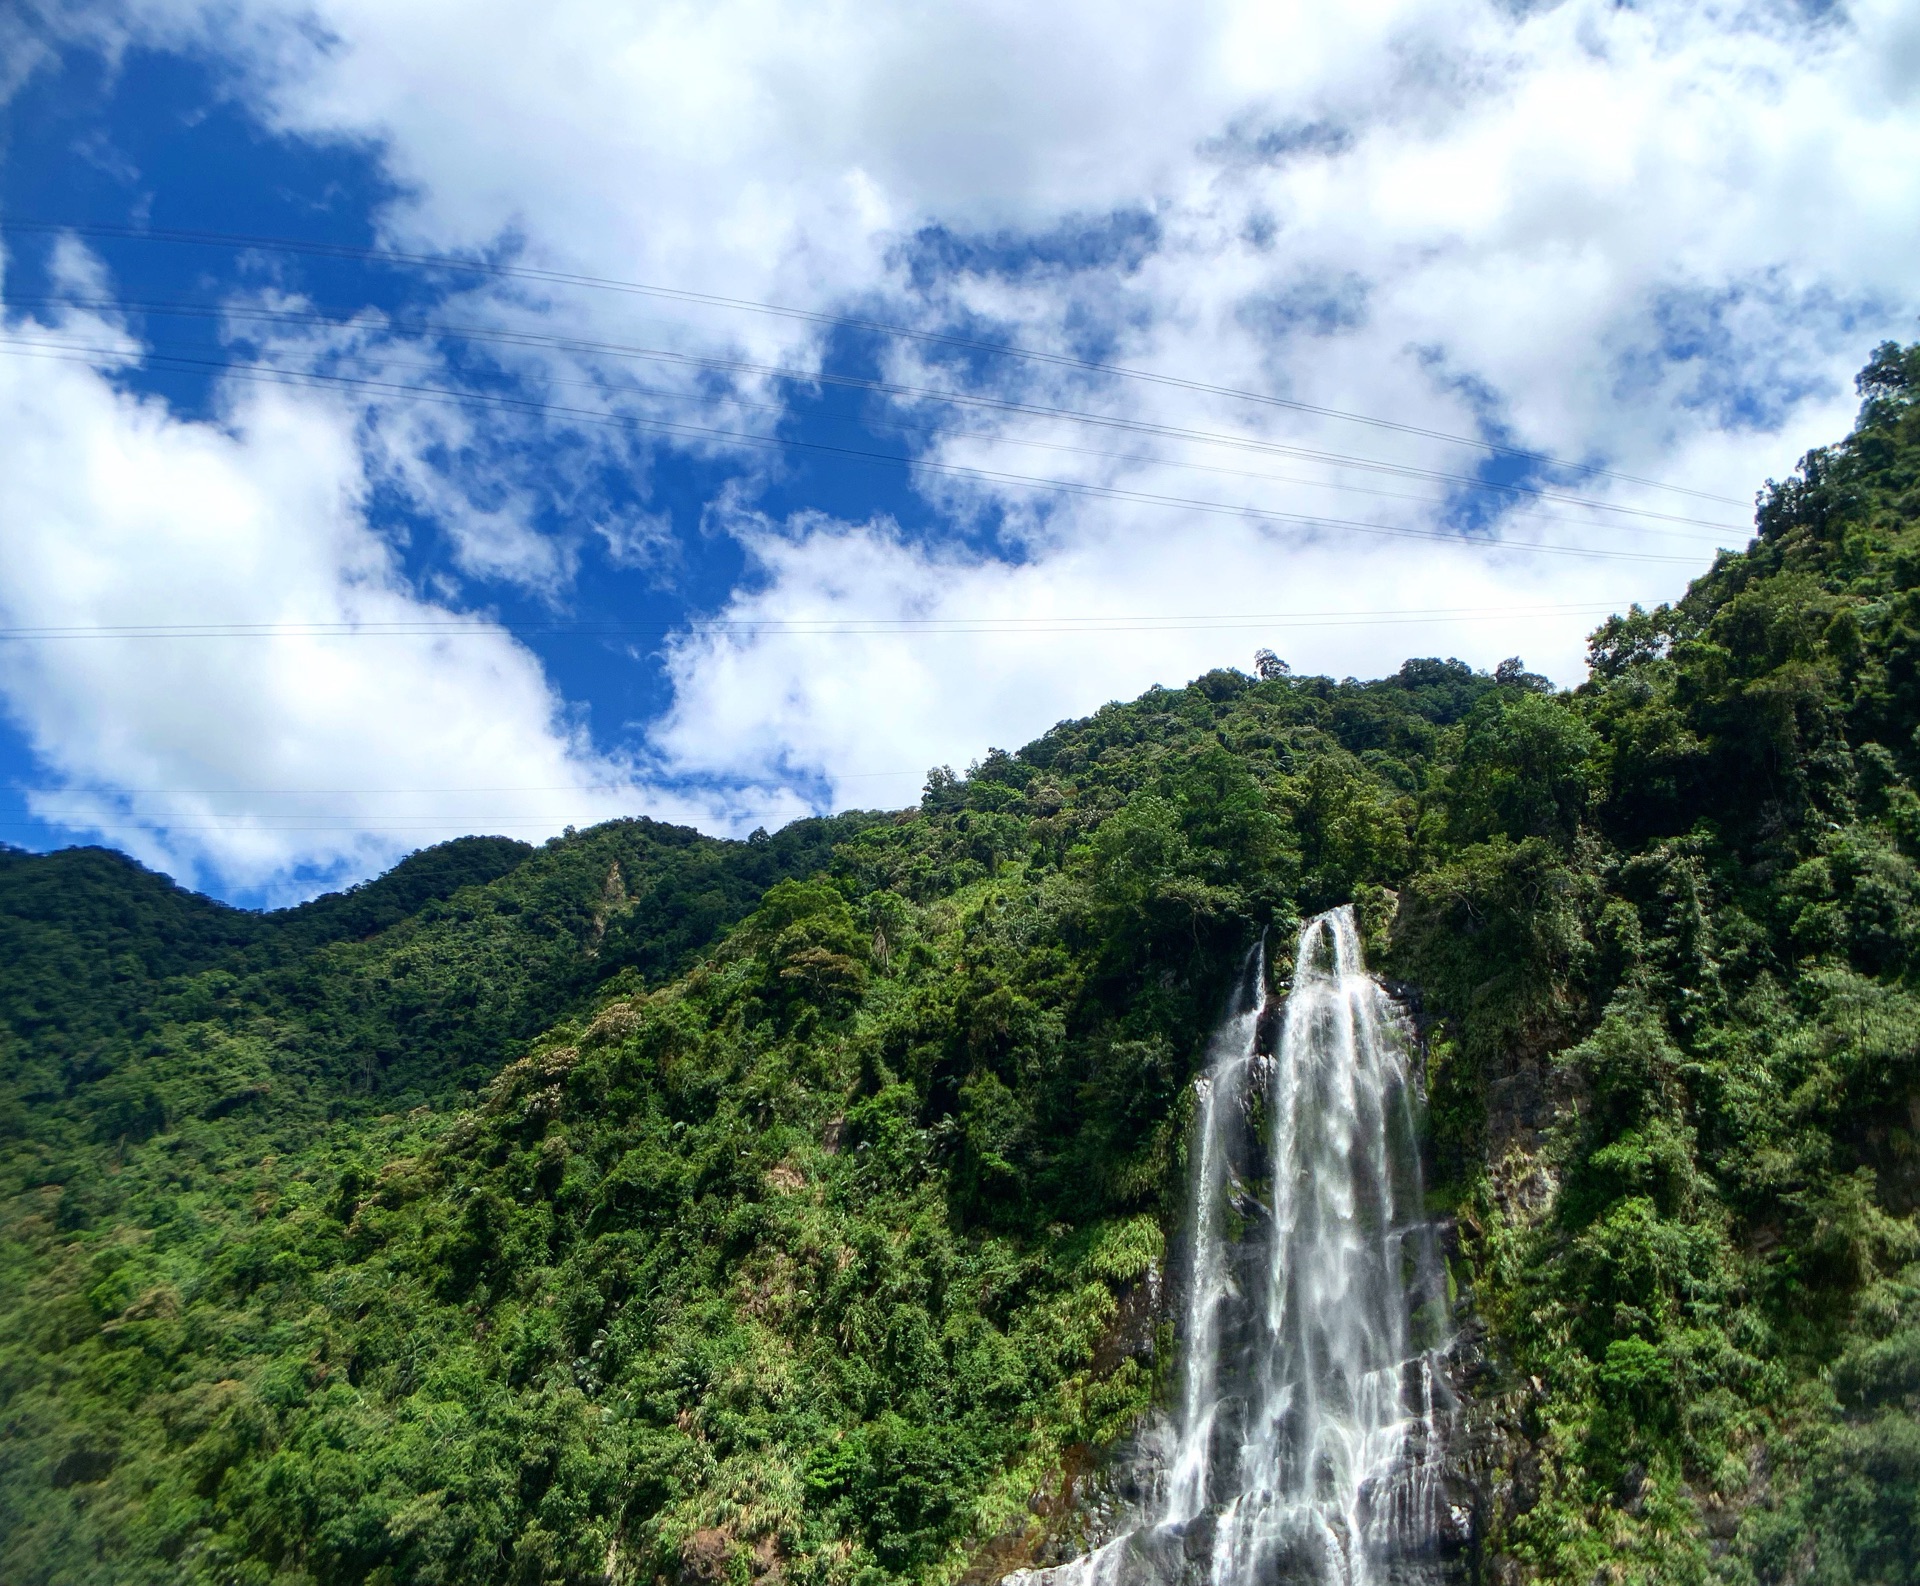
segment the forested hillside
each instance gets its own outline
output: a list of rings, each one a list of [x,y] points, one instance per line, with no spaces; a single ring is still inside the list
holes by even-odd
[[[1489,675],[1426,659],[1374,683],[1213,671],[931,779],[917,810],[815,823],[739,845],[638,821],[570,835],[534,852],[491,838],[434,849],[359,891],[270,917],[225,910],[99,851],[0,858],[0,1582],[856,1582],[990,1580],[1078,1521],[1056,1495],[1164,1391],[1169,1338],[1153,1282],[1179,1211],[1193,1072],[1248,945],[1348,899],[1423,1021],[1435,1214],[1449,1221],[1464,1395],[1456,1435],[1483,1493],[1478,1551],[1455,1564],[1488,1580],[1840,1583],[1920,1580],[1920,388],[1920,349],[1886,346],[1863,374],[1857,431],[1763,494],[1754,544],[1722,559],[1676,606],[1615,617],[1593,636],[1591,680],[1561,695],[1514,662]]]

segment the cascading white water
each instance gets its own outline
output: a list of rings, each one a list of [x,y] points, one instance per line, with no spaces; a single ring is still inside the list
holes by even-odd
[[[1377,1562],[1433,1535],[1437,1518],[1435,1368],[1442,1297],[1422,1193],[1414,1093],[1404,1020],[1384,990],[1366,973],[1352,911],[1343,907],[1309,921],[1301,933],[1278,1053],[1258,1077],[1268,1122],[1271,1225],[1264,1237],[1243,1240],[1242,1267],[1250,1267],[1242,1359],[1227,1367],[1216,1357],[1222,1326],[1189,1332],[1185,1371],[1213,1402],[1184,1406],[1176,1468],[1205,1465],[1206,1481],[1170,1481],[1166,1522],[1181,1522],[1219,1505],[1210,1576],[1216,1586],[1245,1586],[1290,1575],[1362,1585]],[[1233,1264],[1219,1236],[1219,1213],[1195,1204],[1194,1289]],[[1231,1156],[1230,1120],[1216,1103],[1202,1117],[1221,1137],[1203,1144],[1202,1155]],[[1222,1085],[1253,1068],[1219,1056],[1213,1065]],[[1223,1419],[1238,1421],[1230,1447],[1217,1434]]]
[[[1178,1400],[1159,1513],[1139,1528],[1055,1572],[1061,1586],[1207,1581],[1208,1586],[1366,1586],[1425,1575],[1438,1520],[1438,1355],[1446,1332],[1444,1290],[1423,1201],[1408,1029],[1392,998],[1367,974],[1351,909],[1343,907],[1309,920],[1302,929],[1277,1052],[1258,1052],[1265,965],[1256,951],[1233,1005],[1214,1036],[1198,1096]]]
[[[1258,1028],[1265,998],[1265,942],[1251,954],[1231,1008],[1210,1042],[1207,1069],[1198,1082],[1198,1113],[1189,1206],[1190,1271],[1182,1332],[1183,1362],[1180,1376],[1179,1439],[1168,1475],[1162,1523],[1178,1523],[1208,1508],[1213,1472],[1213,1438],[1222,1408],[1222,1328],[1242,1294],[1231,1260],[1239,1241],[1228,1236],[1229,1224],[1243,1213],[1244,1187],[1235,1170],[1250,1083],[1264,1064],[1257,1051]]]

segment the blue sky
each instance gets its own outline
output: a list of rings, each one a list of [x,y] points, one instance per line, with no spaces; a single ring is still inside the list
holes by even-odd
[[[1879,338],[1912,335],[1920,220],[1920,26],[1903,7],[1549,7],[1399,0],[1345,13],[1242,5],[1087,7],[622,7],[149,1],[33,7],[0,35],[0,299],[0,699],[0,838],[33,847],[102,839],[237,902],[277,903],[373,873],[413,846],[475,828],[540,838],[568,823],[642,812],[735,834],[814,810],[911,802],[926,767],[1017,744],[1061,717],[1275,647],[1304,669],[1373,676],[1410,654],[1511,655],[1577,682],[1583,635],[1608,608],[1668,597],[1745,529],[1753,487],[1847,424],[1851,374]]]

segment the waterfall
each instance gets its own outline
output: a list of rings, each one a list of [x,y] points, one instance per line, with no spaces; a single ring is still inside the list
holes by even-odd
[[[1276,1052],[1259,1051],[1266,966],[1257,948],[1213,1040],[1197,1090],[1177,1394],[1157,1511],[1095,1553],[1049,1572],[1061,1586],[1293,1586],[1383,1586],[1427,1577],[1438,1520],[1439,1411],[1446,1390],[1437,1368],[1446,1333],[1444,1282],[1424,1208],[1409,1030],[1395,1002],[1367,973],[1350,907],[1313,917],[1302,927]]]

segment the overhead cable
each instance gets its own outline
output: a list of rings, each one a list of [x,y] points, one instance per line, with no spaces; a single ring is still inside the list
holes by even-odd
[[[1742,526],[1574,495],[1559,490],[1248,436],[832,373],[666,349],[631,346],[523,331],[383,317],[379,328],[385,332],[657,363],[759,376],[790,383],[829,385],[895,397],[1053,420],[1284,457],[1438,483],[1512,499],[1570,505],[1607,513],[1745,533]],[[76,308],[97,313],[130,312],[351,331],[362,327],[322,313],[244,305],[216,305],[144,300],[49,297],[12,298],[13,307]],[[1128,462],[1139,462],[1429,503],[1430,497],[1404,495],[1340,481],[1256,473],[1191,460],[1135,456],[992,431],[956,429],[945,433]],[[756,403],[734,392],[706,395],[751,410],[790,415],[787,406]],[[687,393],[637,385],[626,390],[685,401]],[[606,383],[549,378],[551,384],[606,392]]]
[[[1545,452],[1260,392],[1245,390],[1115,363],[862,318],[692,290],[544,268],[404,250],[187,229],[125,226],[15,218],[0,222],[0,229],[195,246],[246,249],[355,260],[592,289],[775,316],[828,328],[844,328],[1146,383],[1322,417],[1473,448],[1573,472],[1743,506],[1740,500],[1592,464],[1559,458]]]
[[[995,636],[1095,634],[1195,630],[1284,630],[1313,627],[1433,624],[1490,616],[1514,618],[1608,613],[1620,602],[1584,602],[1568,604],[1283,613],[1246,613],[1153,617],[1136,616],[924,617],[789,619],[689,619],[671,626],[637,626],[591,622],[509,623],[482,617],[378,621],[18,626],[0,629],[0,640],[40,640],[53,638],[242,637],[549,636],[672,638],[678,635],[739,637],[979,634]]]
[[[445,389],[311,371],[293,371],[277,365],[239,363],[165,355],[145,360],[149,365],[216,370],[227,376],[274,384],[368,390],[407,395],[443,405],[473,404],[505,410],[562,414],[575,422],[613,428],[637,428],[771,450],[797,450],[999,484],[1312,529],[1330,529],[1390,538],[1421,539],[1483,550],[1695,565],[1699,558],[1511,540],[1474,540],[1452,532],[1279,511],[1078,481],[1068,481],[788,437],[764,437],[738,431],[637,416],[618,415],[493,393],[454,393]],[[99,349],[69,349],[43,339],[0,338],[0,352],[88,363],[101,356]]]

